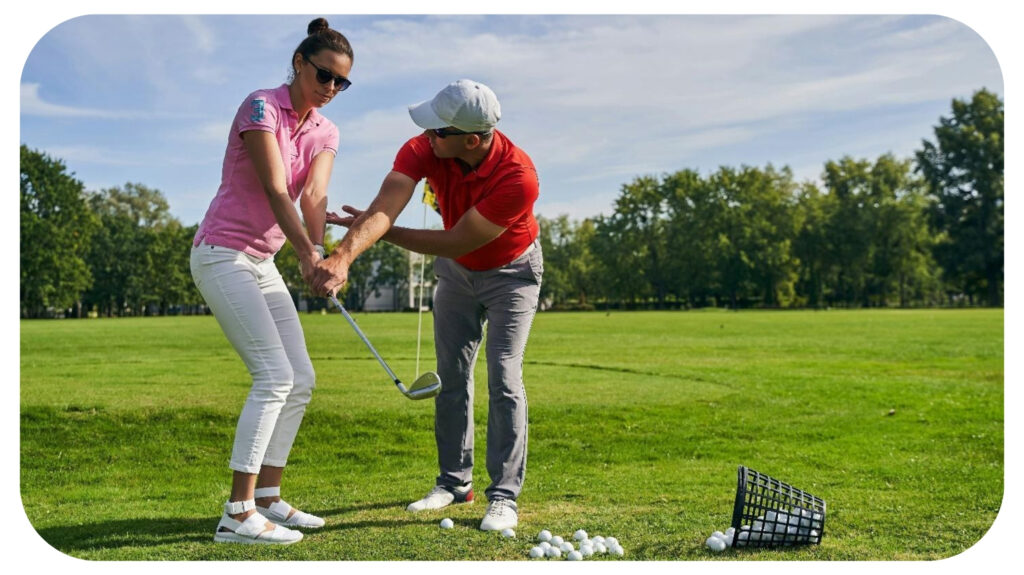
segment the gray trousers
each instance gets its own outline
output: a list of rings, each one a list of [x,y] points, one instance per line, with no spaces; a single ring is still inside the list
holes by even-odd
[[[457,486],[471,481],[474,461],[473,370],[486,325],[489,406],[487,428],[486,463],[491,482],[485,491],[488,500],[518,497],[525,477],[528,428],[527,400],[522,377],[523,358],[528,337],[538,304],[543,265],[543,258],[538,240],[533,250],[502,267],[484,271],[472,271],[447,258],[436,258],[434,268],[438,283],[434,298],[434,330],[438,372],[442,382],[442,390],[435,400],[435,431],[440,472],[436,485]]]

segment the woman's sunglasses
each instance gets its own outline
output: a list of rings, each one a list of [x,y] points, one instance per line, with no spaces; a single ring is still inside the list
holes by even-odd
[[[335,76],[328,70],[321,68],[310,60],[307,56],[303,55],[304,60],[316,69],[316,80],[321,84],[325,85],[333,81],[333,87],[335,91],[344,91],[351,85],[351,81],[343,76]]]

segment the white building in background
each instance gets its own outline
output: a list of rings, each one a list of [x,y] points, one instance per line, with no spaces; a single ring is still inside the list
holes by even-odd
[[[410,265],[407,283],[409,289],[398,289],[394,286],[381,287],[378,292],[371,293],[367,299],[363,311],[387,311],[416,310],[419,296],[421,266],[427,258],[421,254],[408,252]],[[425,312],[432,309],[435,284],[432,266],[428,260],[422,271],[423,275],[422,308]]]

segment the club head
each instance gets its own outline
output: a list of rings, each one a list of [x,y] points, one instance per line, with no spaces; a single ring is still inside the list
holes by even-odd
[[[434,372],[427,372],[416,379],[405,394],[409,398],[415,400],[425,399],[436,396],[441,390],[441,381],[438,375]]]

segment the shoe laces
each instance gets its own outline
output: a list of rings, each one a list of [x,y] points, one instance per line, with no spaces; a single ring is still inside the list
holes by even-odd
[[[450,494],[450,491],[441,486],[435,486],[428,494],[426,498],[429,498],[438,495],[446,494]]]
[[[491,503],[488,513],[489,515],[500,516],[498,517],[505,515],[506,511],[512,508],[512,501],[507,499],[498,499]]]

